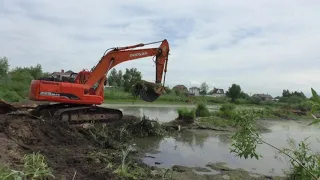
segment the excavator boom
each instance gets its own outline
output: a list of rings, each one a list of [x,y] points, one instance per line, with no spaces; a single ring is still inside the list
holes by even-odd
[[[149,85],[146,86],[139,84],[138,94],[143,100],[151,102],[155,101],[163,92],[164,86],[165,75],[167,71],[167,66],[169,51],[169,42],[165,39],[161,41],[145,44],[142,43],[130,46],[111,48],[105,53],[95,67],[92,68],[91,71],[83,70],[76,74],[76,78],[62,81],[53,77],[51,78],[44,77],[31,81],[29,93],[29,99],[35,101],[43,101],[57,103],[40,105],[32,112],[38,116],[49,115],[54,118],[74,123],[81,123],[89,121],[100,122],[104,122],[112,120],[118,120],[122,118],[122,111],[115,109],[95,106],[100,105],[104,102],[104,87],[107,81],[107,75],[110,69],[121,63],[148,57],[155,57],[155,82],[152,83],[141,81]],[[156,48],[148,48],[134,49],[143,46],[161,42],[160,46]],[[153,88],[148,88],[151,84]]]

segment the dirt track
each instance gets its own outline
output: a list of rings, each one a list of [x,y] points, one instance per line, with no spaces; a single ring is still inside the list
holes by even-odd
[[[11,115],[0,115],[0,156],[0,164],[5,163],[9,164],[11,168],[19,169],[20,161],[21,157],[26,153],[39,152],[47,157],[48,164],[52,169],[57,179],[64,177],[67,179],[72,179],[76,171],[76,179],[118,179],[111,171],[106,168],[107,164],[103,163],[97,163],[94,159],[90,158],[89,154],[96,151],[103,151],[103,147],[86,134],[83,129],[76,127],[70,127],[66,125],[49,122],[43,122],[38,119],[34,119],[23,116]],[[117,155],[116,150],[111,148],[106,151],[110,157]],[[135,120],[135,118],[125,116],[124,119],[126,122]],[[119,124],[114,124],[113,126],[119,126]],[[118,157],[115,157],[116,159],[122,160]]]

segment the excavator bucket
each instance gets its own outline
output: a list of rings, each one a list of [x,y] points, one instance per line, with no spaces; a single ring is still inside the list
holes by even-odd
[[[133,94],[134,96],[138,96],[143,100],[147,102],[153,102],[159,98],[165,91],[164,87],[158,84],[145,81],[141,81],[137,83],[136,83],[133,88]]]

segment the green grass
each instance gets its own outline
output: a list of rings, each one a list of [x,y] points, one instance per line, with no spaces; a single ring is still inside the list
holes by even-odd
[[[219,117],[215,116],[211,116],[209,117],[202,117],[198,120],[199,126],[208,127],[219,127],[224,128],[233,127],[234,125],[234,121],[232,120]]]
[[[195,111],[197,117],[205,117],[210,116],[210,113],[206,105],[207,104],[201,103],[199,103],[196,108]]]
[[[193,123],[195,118],[195,110],[193,109],[189,109],[185,107],[181,108],[180,108],[177,110],[178,114],[178,118],[176,119],[181,120],[187,123]]]
[[[45,158],[42,154],[38,153],[34,153],[30,154],[26,154],[22,159],[23,163],[24,163],[22,171],[10,169],[8,166],[4,166],[0,167],[0,179],[12,180],[19,179],[46,179],[50,177],[55,177],[52,173],[52,169],[48,166]]]

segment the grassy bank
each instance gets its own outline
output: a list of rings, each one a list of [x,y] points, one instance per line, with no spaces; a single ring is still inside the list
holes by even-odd
[[[218,111],[208,111],[207,105],[200,103],[195,108],[191,108],[182,107],[177,109],[178,118],[168,123],[165,123],[166,126],[177,127],[179,124],[183,130],[183,128],[202,129],[207,129],[221,131],[236,131],[238,127],[236,125],[235,119],[239,118],[242,114],[238,112],[244,111],[251,116],[253,116],[258,120],[266,120],[270,119],[275,120],[299,120],[303,119],[308,120],[312,120],[313,118],[309,113],[301,114],[294,111],[289,110],[285,108],[274,107],[250,108],[245,108],[245,106],[237,107],[240,105],[235,105],[230,103],[224,104],[220,106]],[[257,122],[253,124],[258,130],[265,131],[269,131]]]

